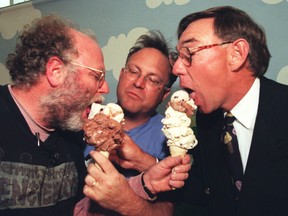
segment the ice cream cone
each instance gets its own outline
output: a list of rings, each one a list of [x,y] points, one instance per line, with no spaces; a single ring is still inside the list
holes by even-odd
[[[172,145],[168,147],[170,148],[169,149],[171,156],[184,156],[187,152],[189,150],[176,146],[177,145]]]
[[[165,117],[161,121],[163,124],[162,131],[167,139],[167,144],[170,149],[170,153],[172,156],[176,156],[180,155],[183,156],[187,153],[188,149],[194,148],[197,144],[197,140],[191,127],[190,128],[191,120],[191,116],[194,115],[197,108],[193,100],[186,91],[182,90],[177,90],[179,91],[174,92],[171,97],[165,112]]]
[[[124,113],[122,109],[119,105],[112,103],[107,104],[106,106],[101,104],[93,103],[87,120],[84,122],[83,126],[85,141],[90,145],[95,147],[95,149],[107,158],[109,158],[109,151],[119,147],[123,142],[123,138],[124,134],[123,130],[123,126],[125,122],[124,119]],[[96,166],[98,168],[101,170],[100,166],[95,162],[93,162]],[[91,163],[88,160],[86,164]]]
[[[101,154],[107,158],[109,158],[109,151],[102,151],[104,150],[98,152],[102,153]],[[99,169],[102,170],[101,167],[96,163],[98,162],[95,162],[95,166]]]
[[[109,158],[109,151],[107,151],[101,150],[100,153],[107,158]]]

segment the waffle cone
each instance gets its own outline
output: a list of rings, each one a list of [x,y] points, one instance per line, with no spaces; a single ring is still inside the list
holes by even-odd
[[[187,153],[187,149],[181,148],[177,146],[173,145],[169,146],[169,149],[171,156],[183,156]]]
[[[107,158],[109,158],[109,151],[99,151],[101,154]],[[98,162],[95,162],[95,166],[99,169],[102,170],[101,167],[96,163]]]
[[[101,154],[107,158],[109,157],[109,151],[99,151]]]

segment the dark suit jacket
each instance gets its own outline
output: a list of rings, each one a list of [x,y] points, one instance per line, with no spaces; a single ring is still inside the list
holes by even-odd
[[[223,148],[224,144],[221,144],[221,134],[223,126],[223,110],[218,110],[210,114],[205,114],[197,113],[198,145],[193,151],[194,160],[195,164],[192,166],[189,178],[184,188],[178,191],[180,196],[176,196],[179,201],[182,197],[185,202],[198,203],[206,206],[209,211],[208,215],[218,215],[265,216],[277,216],[288,215],[288,86],[282,85],[266,78],[260,78],[260,94],[258,111],[247,165],[242,185],[242,189],[239,201],[235,202],[232,195],[232,191],[231,180],[225,160]]]

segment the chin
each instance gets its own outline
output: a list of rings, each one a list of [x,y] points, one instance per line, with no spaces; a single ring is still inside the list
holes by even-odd
[[[87,119],[87,117],[83,118],[83,116],[82,115],[78,115],[74,114],[64,121],[62,125],[62,129],[71,131],[76,132],[80,131],[81,129],[82,131],[82,127],[83,125],[84,119]]]

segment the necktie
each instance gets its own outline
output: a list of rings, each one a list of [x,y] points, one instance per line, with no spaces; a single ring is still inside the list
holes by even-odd
[[[224,122],[225,122],[224,126],[223,137],[223,141],[226,148],[225,152],[232,179],[233,179],[233,183],[235,187],[236,197],[237,198],[241,189],[242,184],[243,170],[240,154],[239,149],[236,133],[233,123],[235,121],[235,117],[229,112],[228,112],[225,117]]]

